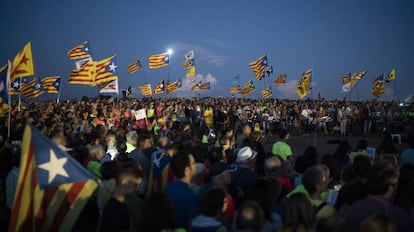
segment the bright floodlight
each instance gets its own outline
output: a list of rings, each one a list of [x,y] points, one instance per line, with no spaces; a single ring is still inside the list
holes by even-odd
[[[170,56],[171,55],[173,54],[173,50],[172,49],[168,49],[167,52]]]

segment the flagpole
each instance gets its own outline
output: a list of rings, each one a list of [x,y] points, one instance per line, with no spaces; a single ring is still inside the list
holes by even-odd
[[[394,81],[394,101],[396,101],[396,79],[392,80]]]
[[[58,96],[56,100],[56,102],[58,105],[60,101],[61,87],[61,81],[59,76],[59,82],[60,84],[59,85]]]
[[[6,81],[7,85],[6,83],[7,88],[6,88],[8,96],[8,124],[7,139],[10,139],[11,129],[11,95],[9,91],[10,85],[9,80],[10,82],[10,75],[11,63],[9,59],[8,61],[8,67]]]

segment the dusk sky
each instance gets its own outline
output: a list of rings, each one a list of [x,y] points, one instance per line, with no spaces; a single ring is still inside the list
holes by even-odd
[[[369,100],[374,98],[370,93],[373,79],[383,73],[387,74],[391,69],[396,68],[396,81],[386,85],[386,93],[380,100],[393,100],[395,84],[397,99],[403,99],[414,92],[414,2],[407,0],[384,0],[372,1],[350,0],[346,1],[298,0],[285,1],[275,0],[212,0],[208,1],[186,0],[124,0],[120,1],[94,0],[49,1],[43,0],[2,0],[0,4],[2,11],[0,18],[1,33],[0,60],[1,66],[17,54],[27,42],[31,40],[36,73],[40,77],[60,75],[62,79],[61,98],[97,97],[97,88],[66,83],[71,70],[75,68],[74,61],[67,57],[68,50],[88,40],[94,60],[100,60],[116,54],[120,89],[133,85],[135,98],[141,96],[137,87],[146,83],[154,85],[163,78],[172,81],[183,78],[183,89],[173,94],[174,97],[196,95],[189,91],[193,83],[184,77],[186,71],[182,66],[185,53],[194,49],[197,80],[210,81],[212,90],[199,92],[201,96],[230,97],[231,78],[240,74],[240,85],[244,85],[248,80],[253,79],[257,90],[247,97],[261,98],[261,90],[271,85],[274,98],[298,99],[294,89],[302,73],[313,68],[312,85],[314,90],[307,96],[317,98],[318,92],[327,99],[341,99],[350,93],[341,93],[341,77],[347,73],[356,73],[368,68],[368,72],[353,90],[349,97],[354,100]],[[273,75],[258,82],[248,64],[265,53],[274,69]],[[148,56],[167,51],[173,49],[170,66],[157,69],[148,69]],[[138,58],[145,68],[128,75],[127,66]],[[287,73],[287,83],[283,86],[276,86],[272,83],[280,73]],[[40,99],[51,100],[56,98],[56,94],[43,94]]]

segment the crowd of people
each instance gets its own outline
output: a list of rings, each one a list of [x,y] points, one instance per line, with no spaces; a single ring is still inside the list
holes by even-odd
[[[414,138],[412,132],[414,109],[412,105],[402,107],[395,102],[364,102],[313,100],[298,101],[277,99],[197,98],[132,98],[128,99],[97,98],[57,102],[39,102],[27,104],[13,104],[9,107],[11,118],[9,125],[6,113],[0,116],[0,141],[1,189],[4,218],[12,206],[19,170],[20,146],[25,124],[30,123],[80,163],[102,183],[89,200],[72,231],[303,231],[411,231],[414,225]],[[295,148],[289,145],[290,136],[305,136],[311,133],[336,136],[341,142],[333,154],[318,155],[319,147],[307,146],[303,154],[295,154]],[[402,151],[397,150],[389,133],[408,134],[406,141],[409,146]],[[367,150],[368,144],[364,137],[377,136],[382,139],[374,156]],[[358,144],[349,144],[346,139],[348,135],[362,136]],[[271,149],[266,149],[265,143],[272,144]]]

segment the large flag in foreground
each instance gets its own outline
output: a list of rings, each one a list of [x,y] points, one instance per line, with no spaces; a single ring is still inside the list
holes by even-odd
[[[51,77],[46,77],[42,79],[42,83],[44,91],[48,93],[59,93],[60,87],[60,80],[61,80],[60,76],[49,76]]]
[[[19,174],[13,206],[11,212],[9,227],[9,232],[20,231],[71,231],[73,226],[86,203],[97,186],[93,176],[87,171],[73,158],[62,150],[49,139],[40,133],[37,129],[30,125],[26,125],[22,143],[22,153]]]
[[[260,57],[255,61],[251,62],[249,65],[250,67],[253,71],[255,73],[255,77],[257,80],[261,80],[263,78],[265,70],[268,65],[267,57],[268,56],[264,55]]]
[[[32,51],[31,46],[31,42],[28,42],[25,46],[22,51],[21,51],[16,55],[12,61],[10,73],[10,81],[12,81],[20,77],[25,77],[34,75],[34,69]]]
[[[169,59],[169,54],[167,53],[160,53],[162,54],[151,55],[149,58],[149,68],[153,69],[156,68],[160,68],[168,65],[170,60]]]
[[[71,49],[67,52],[67,54],[70,59],[79,59],[86,58],[91,56],[90,53],[90,49],[88,41],[86,41],[82,43]]]

